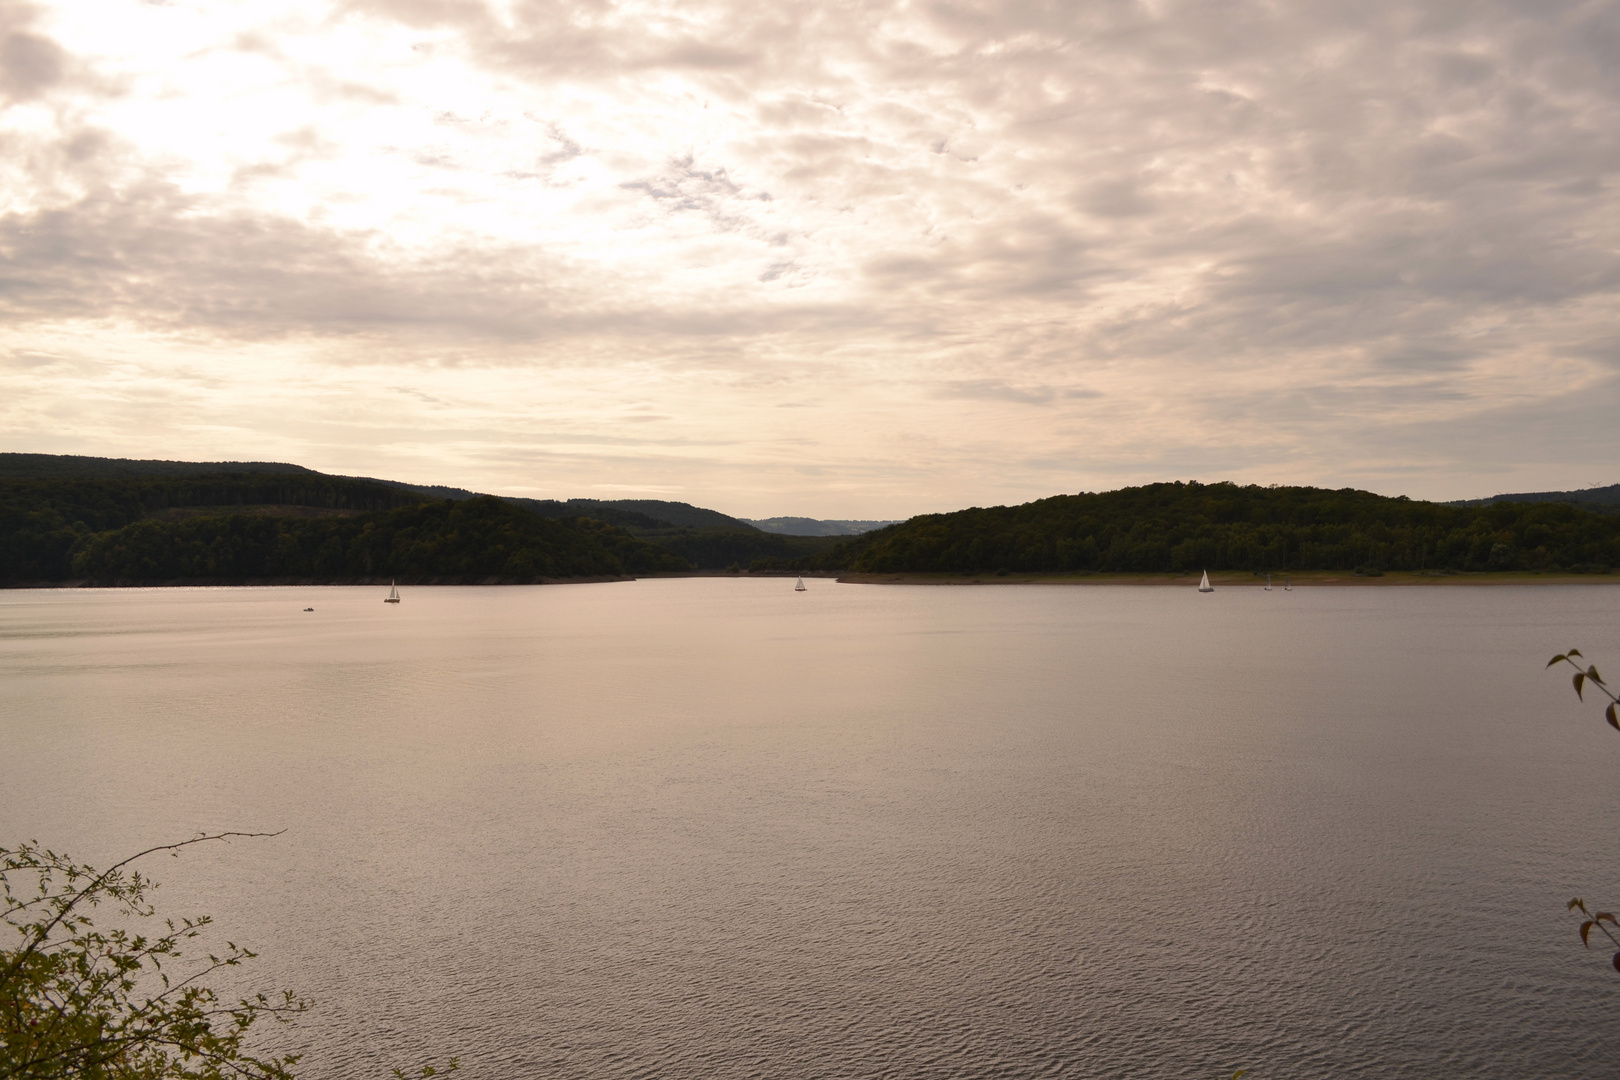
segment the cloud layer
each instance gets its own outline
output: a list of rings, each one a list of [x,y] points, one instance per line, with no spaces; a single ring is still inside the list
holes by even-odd
[[[676,495],[745,515],[891,516],[1167,477],[1312,482],[1442,498],[1612,480],[1620,276],[1615,171],[1620,155],[1620,15],[1613,4],[798,3],[476,3],[445,0],[277,6],[175,4],[20,5],[0,5],[0,428],[6,449],[187,457],[274,457],[330,469],[559,496],[636,491]]]

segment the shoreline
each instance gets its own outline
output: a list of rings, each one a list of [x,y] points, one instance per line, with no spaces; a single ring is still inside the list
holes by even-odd
[[[568,578],[523,578],[496,576],[429,576],[397,579],[401,587],[457,586],[462,587],[589,584],[684,578],[777,579],[800,577],[843,584],[890,585],[973,586],[1015,585],[1197,587],[1199,574],[1086,572],[1056,573],[843,573],[835,571],[764,571],[756,573],[708,570],[617,576],[588,576]],[[1390,571],[1373,577],[1347,571],[1306,571],[1289,574],[1294,587],[1436,587],[1533,585],[1620,585],[1620,573],[1580,574],[1525,571],[1437,573]],[[396,580],[388,578],[243,578],[199,579],[137,579],[45,581],[0,583],[0,591],[41,590],[267,587],[385,587]],[[1235,571],[1210,574],[1214,588],[1265,588],[1266,577]],[[1285,575],[1273,574],[1273,591],[1283,591]]]
[[[444,575],[406,578],[278,577],[272,578],[142,579],[80,579],[61,581],[14,582],[0,584],[0,590],[99,589],[204,588],[242,587],[386,587],[393,583],[403,587],[446,586],[515,586],[627,582],[636,580],[636,576],[588,576],[564,578],[529,578],[494,576],[466,576]]]
[[[1547,573],[1528,571],[1433,573],[1389,571],[1377,576],[1363,576],[1350,571],[1307,571],[1288,574],[1294,587],[1369,587],[1551,585],[1591,585],[1620,584],[1620,574]],[[1003,576],[992,572],[967,575],[943,573],[847,574],[836,576],[839,583],[899,585],[999,585],[1022,584],[1061,585],[1117,585],[1196,588],[1200,574],[1066,573],[1009,573]],[[1210,573],[1210,584],[1216,588],[1264,588],[1267,579],[1244,571]],[[1283,591],[1285,574],[1273,574],[1273,591]]]

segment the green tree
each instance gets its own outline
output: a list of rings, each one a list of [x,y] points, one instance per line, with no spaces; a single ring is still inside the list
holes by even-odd
[[[159,921],[142,931],[157,914],[147,897],[157,884],[129,867],[141,858],[202,843],[263,834],[225,832],[153,847],[99,872],[31,842],[0,851],[0,887],[4,887],[2,920],[14,934],[0,949],[0,1078],[7,1080],[290,1080],[298,1055],[259,1057],[250,1051],[246,1036],[261,1019],[286,1022],[309,1006],[291,991],[224,1002],[205,982],[211,976],[255,958],[255,953],[227,941],[221,950],[185,957],[182,948],[202,936],[212,920],[207,916]],[[90,915],[97,909],[112,909],[119,927],[98,929]]]

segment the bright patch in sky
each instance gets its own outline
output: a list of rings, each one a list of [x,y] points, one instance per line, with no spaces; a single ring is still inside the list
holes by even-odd
[[[1615,169],[1620,149],[1620,18],[1612,4],[1087,4],[466,2],[21,4],[0,0],[0,448],[144,457],[287,460],[330,471],[556,497],[650,493],[750,516],[890,517],[1161,479],[1306,482],[1442,498],[1613,481],[1620,270]]]

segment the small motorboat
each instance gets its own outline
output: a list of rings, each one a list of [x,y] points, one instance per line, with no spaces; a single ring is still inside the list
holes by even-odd
[[[303,612],[312,612],[315,610],[311,607],[306,607]]]

